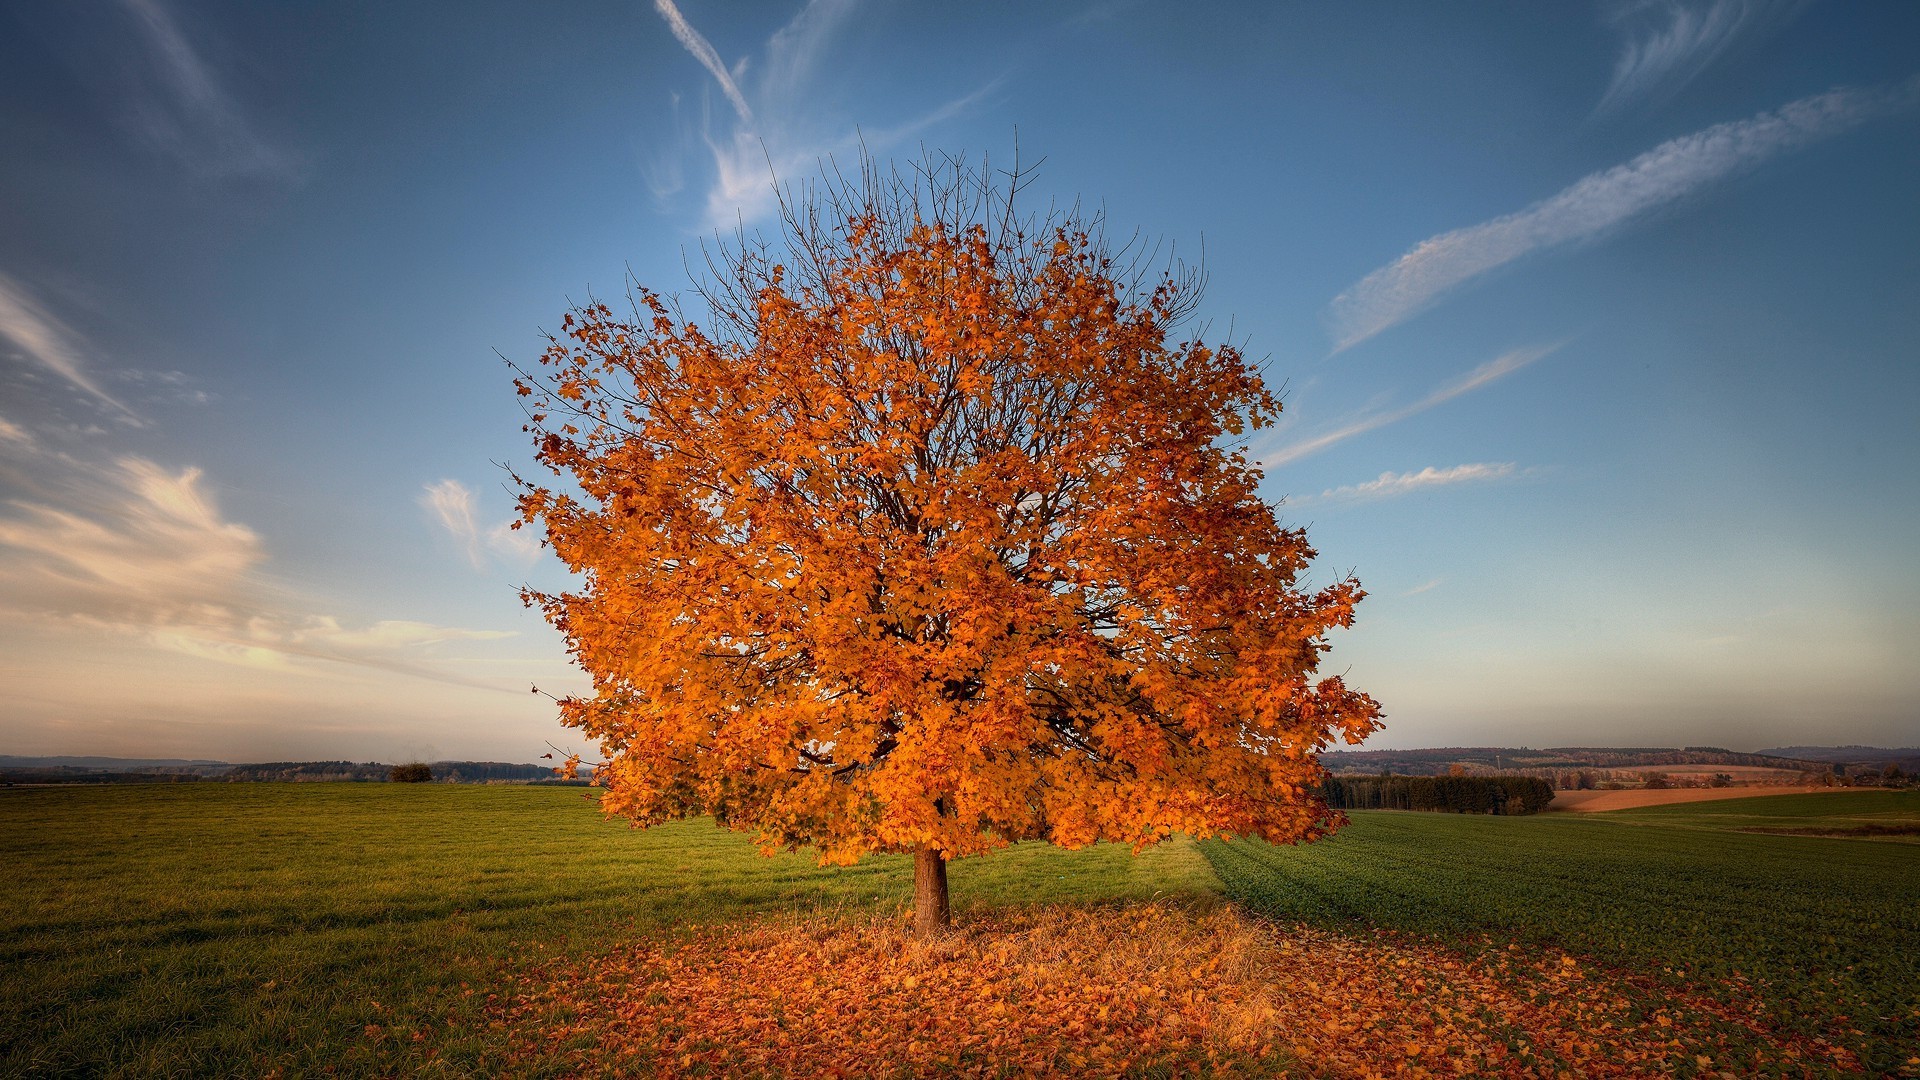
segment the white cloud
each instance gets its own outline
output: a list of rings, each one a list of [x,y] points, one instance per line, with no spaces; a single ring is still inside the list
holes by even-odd
[[[505,632],[444,627],[408,620],[383,620],[364,627],[344,627],[336,617],[311,612],[311,604],[262,572],[268,557],[260,535],[247,526],[224,518],[199,469],[169,470],[143,458],[127,457],[99,465],[46,456],[38,461],[44,470],[61,470],[39,500],[15,498],[0,511],[0,619],[34,620],[137,640],[177,653],[243,666],[290,672],[310,671],[307,660],[370,668],[441,682],[495,689],[508,688],[440,670],[426,649],[436,643],[504,637]]]
[[[710,43],[684,17],[672,0],[655,0],[655,9],[667,23],[671,31],[689,53],[705,67],[718,83],[741,120],[750,125],[753,121],[753,114],[731,74]]]
[[[461,629],[408,620],[382,620],[364,628],[354,629],[343,627],[334,618],[321,617],[310,620],[297,634],[298,641],[316,642],[347,649],[394,649],[436,644],[458,640],[491,640],[514,636],[507,631]]]
[[[190,168],[215,177],[256,176],[286,176],[294,170],[289,157],[260,137],[160,0],[121,0],[124,7],[132,15],[147,48],[154,81],[133,102],[143,136]]]
[[[855,6],[854,0],[813,0],[768,39],[752,78],[745,58],[731,70],[670,0],[655,0],[656,8],[678,41],[710,72],[733,107],[734,123],[717,125],[703,113],[697,134],[684,131],[678,145],[642,165],[642,179],[657,200],[672,197],[686,186],[681,154],[703,148],[712,165],[712,178],[706,190],[703,216],[706,227],[724,228],[765,218],[778,205],[777,180],[812,175],[828,157],[862,149],[879,153],[967,109],[998,84],[996,80],[897,125],[868,130],[863,138],[852,123],[828,120],[809,107],[814,78]],[[675,124],[679,123],[679,97],[673,100]]]
[[[1665,143],[1621,165],[1589,175],[1559,193],[1515,213],[1426,239],[1394,262],[1371,273],[1334,299],[1330,314],[1336,351],[1347,349],[1423,310],[1444,292],[1536,250],[1591,238],[1617,225],[1689,195],[1714,182],[1752,168],[1773,157],[1845,131],[1880,113],[1909,106],[1920,97],[1920,78],[1890,92],[1843,88],[1800,100],[1748,119],[1720,124]]]
[[[485,569],[486,561],[473,515],[473,498],[471,490],[458,480],[446,479],[425,486],[422,502],[433,514],[441,526],[459,542],[468,560],[475,569]]]
[[[29,446],[34,445],[35,441],[30,433],[23,428],[4,417],[0,417],[0,440],[19,443]]]
[[[473,491],[457,479],[445,479],[424,486],[421,502],[432,514],[438,523],[457,541],[472,567],[483,571],[489,566],[488,551],[524,564],[530,564],[539,557],[539,541],[525,529],[514,530],[511,520],[494,524],[483,530],[476,522]]]
[[[1382,472],[1375,480],[1325,490],[1311,501],[1365,501],[1396,496],[1427,488],[1503,478],[1514,475],[1516,463],[1469,463],[1442,469],[1429,466],[1415,472],[1395,473],[1390,471]]]
[[[1608,87],[1596,110],[1597,115],[1613,111],[1639,100],[1678,91],[1716,61],[1736,39],[1782,24],[1801,6],[1796,0],[1712,0],[1708,3],[1669,2],[1636,5],[1621,12],[1617,19],[1627,37]]]
[[[794,101],[803,94],[816,66],[831,44],[833,35],[855,7],[854,0],[811,0],[796,16],[769,39],[761,86],[762,95],[774,101]]]
[[[1414,403],[1393,410],[1367,413],[1347,420],[1328,431],[1274,450],[1259,452],[1253,455],[1260,465],[1271,467],[1285,464],[1309,456],[1345,440],[1405,419],[1493,382],[1550,354],[1563,346],[1564,342],[1513,350],[1483,364],[1460,378],[1440,387]]]
[[[1440,578],[1435,578],[1404,592],[1402,595],[1408,597],[1425,593],[1434,589],[1441,585],[1444,580]]]
[[[149,461],[129,457],[116,462],[96,483],[69,488],[70,504],[56,507],[17,499],[10,504],[14,512],[0,520],[0,547],[10,548],[14,559],[4,574],[15,602],[37,603],[53,610],[76,608],[90,615],[157,618],[166,613],[191,612],[244,576],[263,558],[257,535],[247,527],[223,521],[202,487],[199,469],[172,474]]]
[[[0,334],[13,342],[33,362],[56,374],[97,401],[108,406],[127,420],[137,422],[138,418],[130,409],[104,390],[88,371],[83,355],[86,351],[78,335],[53,315],[21,284],[0,272]]]
[[[524,564],[531,564],[540,557],[541,542],[536,533],[527,527],[515,528],[513,521],[504,521],[489,527],[486,534],[487,546],[497,554],[502,555]]]

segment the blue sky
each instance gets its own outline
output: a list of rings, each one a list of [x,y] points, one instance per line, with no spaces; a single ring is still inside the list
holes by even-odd
[[[502,462],[530,463],[502,354],[526,361],[572,299],[620,293],[624,275],[673,291],[703,235],[767,220],[770,174],[804,180],[825,157],[945,150],[1043,162],[1032,197],[1082,202],[1204,261],[1212,280],[1200,317],[1265,359],[1288,412],[1253,444],[1287,520],[1309,525],[1326,579],[1352,568],[1373,593],[1328,660],[1389,712],[1376,746],[1920,743],[1920,424],[1920,5],[1717,0],[1576,5],[715,3],[296,5],[120,0],[90,5],[11,5],[0,20],[0,675],[0,752],[276,758],[535,757],[564,734],[530,686],[577,688],[557,637],[517,604],[515,586],[563,581],[509,518]]]

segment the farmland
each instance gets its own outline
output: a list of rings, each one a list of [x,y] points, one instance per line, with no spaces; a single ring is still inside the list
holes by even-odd
[[[1686,788],[1641,788],[1559,791],[1548,809],[1581,813],[1609,812],[1670,804],[1695,803],[1792,795],[1845,793],[1847,789],[1805,786],[1769,788],[1702,787]]]
[[[1605,815],[1552,815],[1512,819],[1382,812],[1353,814],[1353,825],[1327,842],[1296,850],[1243,841],[1202,844],[1230,896],[1267,917],[1325,927],[1396,931],[1456,942],[1468,950],[1511,945],[1557,948],[1699,988],[1753,988],[1781,1028],[1855,1045],[1869,1069],[1894,1072],[1920,1042],[1920,860],[1920,849],[1906,843],[1750,832],[1756,828],[1827,830],[1920,820],[1920,794],[1865,792],[1775,797],[1640,809]]]
[[[699,821],[638,832],[602,821],[577,788],[241,784],[15,790],[0,795],[0,853],[12,871],[0,918],[0,1075],[557,1074],[619,1070],[875,1069],[866,1053],[883,1044],[900,1070],[1353,1075],[1401,1062],[1449,1075],[1751,1071],[1902,1071],[1898,1049],[1914,1037],[1920,848],[1899,838],[1855,840],[1779,832],[1899,827],[1920,805],[1914,794],[1848,793],[1528,818],[1364,812],[1335,840],[1303,849],[1177,841],[1134,858],[1122,847],[1069,852],[1028,844],[952,867],[959,935],[926,948],[902,938],[912,867],[901,857],[824,870],[802,855],[761,858],[744,838]]]
[[[1751,799],[1708,805],[1650,807],[1614,818],[1621,823],[1773,834],[1791,836],[1817,836],[1902,843],[1920,843],[1920,794],[1904,792],[1843,791],[1838,798],[1829,798],[1830,790],[1809,794]]]

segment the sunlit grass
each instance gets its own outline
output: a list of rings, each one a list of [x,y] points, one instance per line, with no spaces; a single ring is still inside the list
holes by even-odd
[[[1137,857],[1110,845],[1075,853],[1029,844],[951,867],[960,938],[941,947],[1008,949],[1003,967],[952,973],[950,990],[1055,994],[1083,984],[1088,1008],[1133,1016],[1102,972],[1126,970],[1151,993],[1214,995],[1219,1007],[1193,1014],[1192,1036],[1109,1058],[1140,1074],[1402,1061],[1447,1073],[1556,1062],[1587,1075],[1621,1055],[1655,1053],[1685,1074],[1696,1056],[1794,1075],[1858,1061],[1896,1073],[1917,1022],[1920,847],[1742,832],[1758,824],[1903,821],[1914,796],[1858,793],[1523,818],[1366,812],[1333,841],[1297,848],[1175,842]],[[555,1074],[586,1067],[621,1033],[617,976],[677,954],[762,966],[723,989],[745,1001],[786,975],[786,933],[860,953],[876,979],[904,977],[922,954],[903,937],[912,866],[903,856],[824,870],[803,854],[762,858],[747,838],[699,820],[640,832],[602,819],[580,789],[327,784],[24,789],[0,794],[0,854],[9,869],[0,926],[0,1075]],[[1015,1060],[1071,1067],[1091,1022],[1053,1034],[1038,1015],[1001,1045]],[[751,1052],[713,1041],[756,1018],[709,1010],[675,1054]],[[838,1016],[847,1007],[801,982],[782,991],[782,1009]],[[1232,981],[1216,985],[1193,970],[1230,953]],[[1220,904],[1221,890],[1276,921],[1265,925]],[[881,1039],[892,1021],[877,1011],[858,1020]],[[549,1027],[579,1020],[561,1044],[542,1043]],[[984,1025],[989,997],[958,1011]],[[1615,1034],[1583,1040],[1578,1033],[1604,1020]],[[935,1047],[923,1064],[959,1058]],[[626,1005],[659,1009],[647,994]]]
[[[492,786],[309,784],[184,785],[12,790],[0,795],[0,854],[9,872],[0,912],[0,1072],[104,1072],[255,1075],[266,1068],[392,1072],[475,1063],[485,1057],[492,1037],[476,1019],[503,967],[592,950],[622,937],[756,915],[895,911],[910,903],[912,871],[907,857],[875,857],[848,868],[820,868],[806,855],[760,856],[747,837],[699,820],[642,831],[604,820],[581,789]],[[1099,847],[1076,853],[1030,845],[952,866],[953,898],[960,913],[1009,902],[1208,896],[1218,885],[1189,844],[1133,859],[1125,848]],[[399,1047],[363,1038],[369,1025],[454,1035]]]
[[[1511,818],[1391,812],[1354,812],[1352,826],[1326,842],[1294,849],[1244,842],[1202,844],[1232,898],[1265,915],[1327,927],[1395,930],[1476,946],[1561,948],[1626,970],[1658,973],[1675,985],[1756,989],[1779,1026],[1856,1047],[1874,1069],[1903,1068],[1920,1034],[1920,847],[1824,837],[1767,835],[1740,831],[1756,820],[1822,828],[1913,813],[1920,794],[1863,792],[1678,805],[1602,814]]]

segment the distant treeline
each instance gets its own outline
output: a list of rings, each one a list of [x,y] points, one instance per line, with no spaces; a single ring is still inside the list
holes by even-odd
[[[391,779],[393,765],[376,762],[325,761],[321,762],[277,762],[237,765],[218,778],[231,781],[330,781],[385,782]],[[460,783],[511,782],[557,782],[555,771],[548,766],[494,762],[444,761],[429,765],[433,781]]]
[[[434,780],[465,783],[499,781],[556,781],[558,776],[551,766],[494,762],[444,761],[430,764]]]
[[[1386,809],[1495,814],[1533,814],[1545,809],[1555,796],[1552,786],[1544,779],[1531,776],[1383,776],[1371,778],[1329,777],[1323,785],[1323,795],[1331,807],[1338,809]]]
[[[358,763],[342,761],[272,762],[237,765],[218,778],[230,781],[357,781],[363,782],[386,781],[391,765],[374,762]]]
[[[50,767],[16,767],[0,768],[0,783],[10,786],[18,784],[35,785],[80,784],[139,784],[196,782],[207,778],[197,774],[174,771],[134,771],[95,769],[65,766]]]
[[[39,765],[22,763],[33,759],[15,759],[0,763],[0,783],[41,785],[54,784],[137,784],[209,781],[250,782],[390,782],[394,765],[379,762],[325,761],[289,761],[228,765],[224,763],[194,763],[190,766],[153,765],[131,762],[125,767],[55,764]],[[429,765],[431,781],[449,783],[586,784],[587,780],[561,780],[551,766],[499,762],[441,761]]]
[[[1711,746],[1681,747],[1567,747],[1539,749],[1506,747],[1457,747],[1405,750],[1326,751],[1319,756],[1323,765],[1336,775],[1365,776],[1388,772],[1398,775],[1443,775],[1462,770],[1483,775],[1549,775],[1578,770],[1625,770],[1659,766],[1746,766],[1798,772],[1814,766],[1814,762],[1766,753],[1742,753]]]

